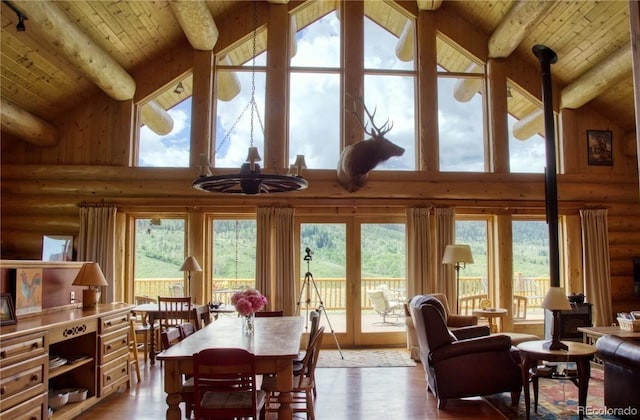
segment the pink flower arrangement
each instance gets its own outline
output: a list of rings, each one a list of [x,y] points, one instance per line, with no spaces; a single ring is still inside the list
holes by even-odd
[[[263,309],[267,303],[267,298],[254,288],[248,288],[244,290],[237,292],[232,295],[231,302],[240,315],[247,316]]]

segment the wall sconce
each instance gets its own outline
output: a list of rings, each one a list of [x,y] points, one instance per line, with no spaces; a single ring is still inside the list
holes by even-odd
[[[181,81],[176,85],[176,88],[174,89],[174,93],[179,95],[183,93],[184,91],[184,87]]]

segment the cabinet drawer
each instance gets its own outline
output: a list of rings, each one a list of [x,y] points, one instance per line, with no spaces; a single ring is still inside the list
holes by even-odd
[[[99,325],[100,330],[99,331],[100,334],[103,334],[118,330],[125,327],[128,327],[129,316],[129,312],[123,312],[121,313],[100,318]]]
[[[124,383],[129,380],[129,371],[128,352],[126,356],[99,367],[99,397],[103,396],[111,392],[116,387]]]
[[[128,329],[117,331],[110,334],[99,336],[99,364],[104,364],[119,357],[124,353],[128,354],[129,333]]]
[[[25,361],[0,369],[0,401],[2,401],[2,410],[12,407],[37,395],[47,391],[48,356],[45,354],[34,359]]]
[[[46,332],[39,333],[16,337],[2,341],[0,349],[0,368],[25,360],[34,358],[47,352],[47,337]]]
[[[15,420],[42,420],[48,418],[48,404],[47,393],[43,394],[31,399],[2,412],[0,417]]]
[[[66,323],[63,325],[55,327],[49,330],[49,345],[53,344],[89,334],[97,330],[97,319],[79,319],[79,320]]]

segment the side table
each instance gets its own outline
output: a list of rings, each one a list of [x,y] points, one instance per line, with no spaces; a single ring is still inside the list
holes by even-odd
[[[584,419],[584,412],[588,391],[588,386],[590,375],[590,361],[596,351],[594,347],[587,344],[567,341],[562,342],[568,346],[568,350],[548,350],[542,346],[549,341],[547,340],[532,341],[524,342],[517,346],[520,352],[522,362],[521,364],[526,410],[526,419],[530,419],[530,392],[529,383],[532,382],[534,386],[535,410],[537,413],[538,378],[536,370],[539,361],[576,363],[577,373],[576,377],[564,377],[561,379],[568,379],[577,385],[579,398],[578,413],[580,420]],[[548,378],[552,380],[555,378]]]
[[[491,309],[473,309],[471,314],[480,318],[487,318],[490,328],[492,333],[501,332],[503,331],[502,319],[507,315],[507,309],[501,308],[495,308]],[[493,320],[498,319],[500,322],[500,327],[498,327],[497,323]]]

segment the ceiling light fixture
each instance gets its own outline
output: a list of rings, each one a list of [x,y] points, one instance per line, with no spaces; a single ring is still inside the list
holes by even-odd
[[[199,177],[194,180],[192,184],[193,188],[208,192],[219,193],[244,194],[253,195],[258,194],[296,191],[308,188],[308,182],[300,174],[302,169],[307,167],[303,155],[298,155],[296,162],[291,166],[296,170],[290,170],[288,175],[268,174],[263,174],[258,163],[261,159],[257,147],[253,146],[254,112],[258,111],[257,105],[255,101],[255,69],[257,26],[257,6],[254,0],[253,5],[253,47],[252,70],[251,98],[249,104],[251,109],[250,128],[250,144],[246,161],[240,168],[240,174],[211,175],[210,166],[205,156],[201,165]]]
[[[182,83],[182,81],[179,81],[174,90],[174,93],[180,95],[178,94],[182,94],[184,91],[184,87]]]
[[[19,10],[11,3],[9,1],[3,0],[4,3],[17,14],[18,22],[16,25],[16,29],[18,32],[22,32],[26,31],[25,20],[28,20],[28,17],[23,13]]]

